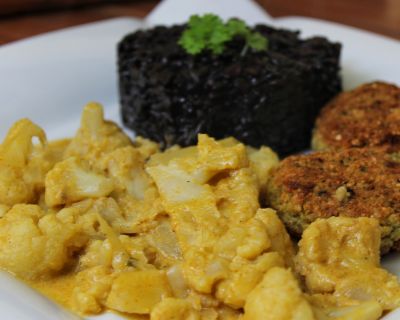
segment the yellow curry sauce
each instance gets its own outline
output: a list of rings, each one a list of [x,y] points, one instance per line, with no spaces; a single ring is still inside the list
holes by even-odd
[[[12,127],[0,148],[0,267],[20,278],[44,294],[78,314],[96,314],[109,310],[129,315],[134,319],[239,319],[243,320],[272,319],[282,320],[299,319],[359,319],[374,320],[400,305],[400,287],[397,279],[379,267],[380,226],[372,219],[331,218],[314,222],[305,232],[297,254],[283,225],[274,210],[260,207],[259,198],[266,185],[271,169],[279,162],[276,154],[268,148],[252,149],[231,138],[217,141],[205,135],[199,135],[198,146],[183,148],[175,147],[160,153],[157,144],[139,137],[133,142],[113,123],[104,120],[101,106],[93,103],[86,106],[83,112],[80,129],[72,139],[47,143],[43,130],[28,120],[21,120]],[[40,144],[32,145],[32,137],[39,137]]]

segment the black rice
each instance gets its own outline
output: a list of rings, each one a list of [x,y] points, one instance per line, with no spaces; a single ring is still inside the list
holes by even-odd
[[[339,73],[339,65],[341,45],[320,37],[302,40],[296,32],[259,25],[253,28],[268,38],[270,47],[264,52],[258,52],[245,48],[245,41],[239,37],[229,42],[221,55],[215,55],[210,52],[205,52],[194,56],[187,53],[177,44],[185,25],[169,27],[158,27],[129,34],[119,43],[118,52],[119,83],[121,111],[124,124],[139,135],[158,141],[165,147],[175,144],[184,146],[195,144],[197,133],[206,133],[216,138],[233,136],[245,143],[253,146],[268,145],[282,156],[297,152],[309,147],[312,127],[317,114],[321,107],[341,90],[341,79]]]

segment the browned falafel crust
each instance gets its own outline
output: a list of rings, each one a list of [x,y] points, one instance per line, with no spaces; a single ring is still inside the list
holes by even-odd
[[[391,146],[398,150],[400,149],[400,88],[394,85],[382,82],[375,82],[362,85],[351,91],[340,94],[323,108],[316,122],[313,139],[313,148],[317,150],[328,149],[338,149],[354,147],[379,146]]]
[[[354,148],[337,151],[316,152],[311,154],[291,156],[285,159],[274,170],[267,189],[267,200],[269,205],[277,210],[288,229],[291,233],[300,236],[305,228],[312,222],[318,218],[327,218],[333,216],[362,217],[373,217],[379,220],[382,230],[382,242],[381,249],[383,254],[391,249],[400,250],[400,163],[393,154],[386,153],[383,149],[374,148]]]

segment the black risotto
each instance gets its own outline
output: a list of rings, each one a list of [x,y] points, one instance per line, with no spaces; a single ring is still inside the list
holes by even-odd
[[[269,146],[283,156],[303,150],[309,147],[313,123],[321,107],[341,90],[340,68],[339,64],[341,47],[340,43],[333,43],[322,37],[315,37],[303,40],[299,38],[299,32],[273,28],[265,25],[258,25],[253,29],[268,38],[268,51],[258,52],[249,49],[244,52],[244,40],[238,36],[229,42],[221,55],[215,55],[208,51],[193,56],[187,53],[177,43],[186,25],[168,27],[158,27],[129,34],[119,43],[118,50],[119,85],[121,109],[124,124],[137,134],[161,143],[164,148],[176,144],[183,146],[195,144],[197,133],[206,133],[216,138],[232,136],[249,145],[256,147],[263,145]]]

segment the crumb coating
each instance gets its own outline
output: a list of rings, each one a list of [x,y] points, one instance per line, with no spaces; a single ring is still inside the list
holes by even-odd
[[[317,150],[330,149],[339,149],[355,147],[380,146],[388,146],[399,150],[400,146],[400,87],[382,82],[374,82],[362,85],[351,91],[345,92],[340,94],[323,108],[319,117],[317,120],[313,138],[313,148]]]
[[[333,216],[362,217],[373,217],[379,220],[382,230],[382,252],[387,252],[391,248],[399,247],[400,231],[400,163],[395,154],[389,154],[382,148],[355,148],[338,151],[316,152],[311,154],[291,156],[283,160],[275,170],[267,188],[267,200],[273,208],[277,209],[289,230],[296,235],[301,235],[302,231],[312,222],[318,218],[327,218]]]

